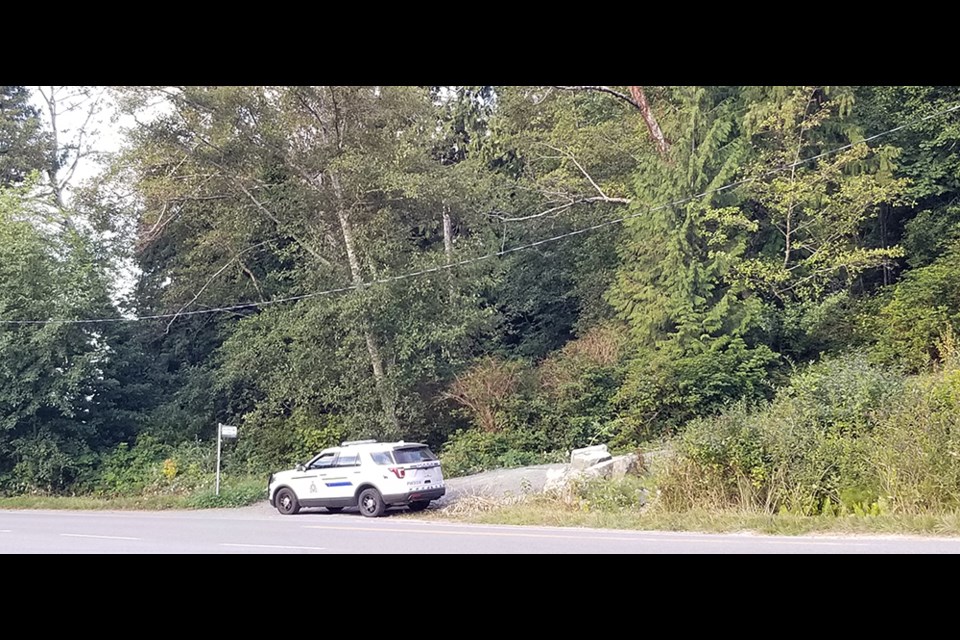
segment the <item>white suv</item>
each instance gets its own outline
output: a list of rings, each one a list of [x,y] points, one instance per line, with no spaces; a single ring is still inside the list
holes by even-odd
[[[307,463],[298,465],[295,469],[271,474],[268,481],[269,502],[283,515],[297,514],[301,507],[323,507],[335,513],[346,507],[357,506],[364,516],[375,517],[382,515],[388,506],[406,506],[413,511],[424,510],[431,501],[445,495],[445,486],[439,460],[426,445],[400,441],[395,443],[379,443],[374,440],[343,442],[341,447],[325,449]]]

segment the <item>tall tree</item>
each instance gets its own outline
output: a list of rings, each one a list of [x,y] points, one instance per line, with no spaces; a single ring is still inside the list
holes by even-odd
[[[44,132],[39,112],[30,102],[30,93],[26,86],[0,86],[0,186],[10,186],[22,183],[31,171],[41,171],[48,166],[50,159],[50,140]]]
[[[271,415],[341,416],[353,431],[395,437],[415,429],[423,432],[424,405],[430,406],[429,389],[470,350],[470,334],[486,316],[472,290],[483,281],[470,282],[451,299],[449,277],[435,270],[453,259],[438,211],[461,211],[471,189],[443,190],[454,182],[439,174],[458,170],[432,159],[437,116],[427,89],[384,87],[181,87],[156,89],[168,98],[174,110],[142,132],[131,157],[138,168],[139,188],[148,203],[141,219],[141,251],[145,272],[144,285],[154,292],[153,304],[185,314],[167,327],[172,334],[194,324],[219,325],[215,333],[224,344],[224,385],[257,389],[230,409],[269,422]],[[259,314],[252,308],[236,310],[241,315],[255,315],[234,328],[235,318],[188,317],[202,305],[228,304],[244,298],[254,302],[330,289],[340,292]],[[465,258],[484,248],[483,229],[475,229],[461,244]],[[291,398],[286,381],[291,369],[304,372],[296,381],[307,384]],[[389,282],[391,276],[426,268],[432,273],[416,279]],[[459,281],[483,266],[457,270]],[[414,400],[427,393],[427,403]]]
[[[0,490],[64,490],[77,481],[88,480],[100,453],[133,434],[139,421],[135,406],[126,403],[126,395],[137,388],[136,376],[121,347],[122,328],[116,325],[68,324],[10,324],[17,321],[111,317],[116,313],[109,296],[109,282],[89,240],[50,224],[48,213],[26,194],[29,185],[17,190],[0,190],[0,321],[0,407]]]

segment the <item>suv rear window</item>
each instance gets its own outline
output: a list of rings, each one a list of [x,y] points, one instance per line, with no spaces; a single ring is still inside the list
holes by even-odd
[[[416,447],[395,449],[393,453],[397,464],[407,464],[438,460],[436,456],[429,448],[425,447]]]

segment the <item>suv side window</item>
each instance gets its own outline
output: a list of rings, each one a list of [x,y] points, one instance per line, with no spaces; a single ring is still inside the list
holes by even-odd
[[[358,452],[345,453],[341,452],[335,464],[336,467],[348,467],[359,466],[360,462]]]
[[[374,451],[370,453],[372,459],[375,464],[380,465],[387,465],[394,464],[390,451]]]
[[[309,465],[308,469],[314,470],[319,469],[330,468],[333,464],[336,454],[337,453],[331,453],[323,454]]]

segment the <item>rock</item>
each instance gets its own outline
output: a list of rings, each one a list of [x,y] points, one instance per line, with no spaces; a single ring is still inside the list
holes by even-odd
[[[551,469],[546,472],[546,478],[543,489],[546,492],[554,492],[564,490],[569,481],[570,469],[564,468],[559,469]]]
[[[612,479],[617,460],[613,458],[608,459],[587,468],[583,472],[584,477],[592,479],[596,478],[605,479]]]
[[[594,452],[601,452],[608,453],[608,446],[605,444],[596,445],[575,449],[571,451],[571,459],[579,454],[582,454]]]
[[[640,455],[634,453],[618,456],[612,459],[612,470],[611,477],[619,479],[629,475],[633,475],[637,476],[642,475],[645,470],[643,460]]]
[[[572,468],[577,469],[585,469],[606,461],[613,459],[605,444],[572,450],[570,462]]]
[[[544,491],[550,493],[564,503],[570,505],[576,504],[579,498],[575,489],[576,481],[584,476],[584,472],[580,470],[569,468],[552,470],[547,472],[547,479],[544,486]]]

